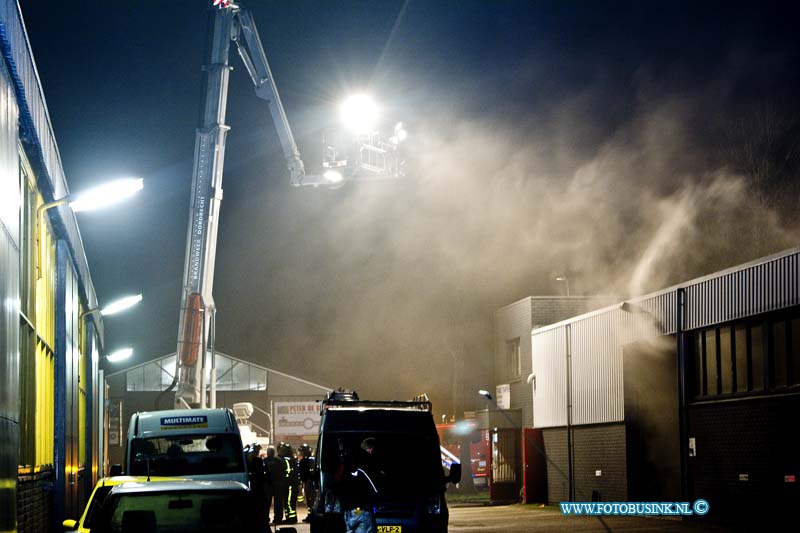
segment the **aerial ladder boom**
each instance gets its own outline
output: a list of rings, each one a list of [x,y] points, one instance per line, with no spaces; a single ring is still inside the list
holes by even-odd
[[[304,166],[295,142],[251,14],[240,5],[226,2],[221,9],[211,8],[208,18],[208,34],[204,70],[204,91],[199,125],[196,135],[187,244],[184,268],[174,384],[176,408],[205,407],[204,367],[207,350],[211,352],[211,380],[214,381],[214,301],[212,293],[219,217],[222,194],[222,183],[226,136],[229,129],[225,122],[229,75],[232,68],[229,64],[230,45],[233,41],[255,85],[257,95],[267,101],[281,143],[293,186],[324,184],[319,176],[305,176]]]

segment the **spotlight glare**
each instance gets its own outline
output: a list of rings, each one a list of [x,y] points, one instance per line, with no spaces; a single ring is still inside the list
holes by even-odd
[[[370,133],[374,130],[378,115],[378,109],[376,104],[372,98],[367,95],[362,94],[358,94],[349,97],[344,101],[340,109],[340,117],[344,125],[356,133]]]
[[[130,358],[133,352],[133,348],[125,348],[116,351],[106,357],[108,361],[114,363],[122,361]]]
[[[322,175],[329,183],[336,184],[340,183],[343,179],[343,175],[338,171],[332,170],[328,170]]]

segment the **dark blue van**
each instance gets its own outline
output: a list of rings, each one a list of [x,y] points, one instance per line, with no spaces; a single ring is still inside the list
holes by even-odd
[[[317,450],[316,475],[320,490],[311,515],[311,533],[333,533],[345,531],[342,504],[342,491],[346,490],[341,482],[343,467],[361,452],[362,443],[367,439],[375,445],[371,458],[378,475],[375,481],[379,495],[374,510],[379,533],[447,532],[449,515],[445,499],[446,483],[459,483],[462,467],[455,463],[447,474],[442,464],[439,440],[432,414],[431,402],[425,396],[409,401],[361,401],[355,392],[339,391],[331,392],[321,407],[321,424]]]

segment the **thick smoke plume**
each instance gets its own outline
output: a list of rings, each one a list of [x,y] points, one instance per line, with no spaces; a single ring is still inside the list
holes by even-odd
[[[231,264],[232,251],[220,254],[228,276],[239,280],[254,275],[264,286],[262,308],[251,302],[245,286],[219,285],[220,307],[245,305],[246,320],[226,321],[220,343],[237,344],[239,353],[328,385],[356,387],[367,397],[407,397],[423,391],[431,395],[440,412],[452,412],[452,395],[461,409],[474,407],[473,389],[492,384],[492,316],[495,309],[529,295],[557,294],[564,289],[554,280],[556,274],[569,276],[572,294],[615,295],[622,300],[797,245],[798,221],[789,207],[797,201],[796,161],[792,161],[772,183],[756,175],[734,155],[744,148],[734,138],[742,136],[720,104],[717,86],[704,93],[663,98],[644,87],[627,114],[612,125],[592,123],[592,97],[569,98],[532,123],[512,118],[502,123],[455,107],[443,110],[431,105],[413,125],[408,179],[357,185],[311,197],[294,191],[276,193],[255,224],[269,229],[269,243],[235,256],[239,264]],[[792,137],[794,126],[773,121],[776,136]],[[227,212],[229,227],[254,223]],[[755,149],[748,159],[775,157]],[[747,112],[765,120],[757,105]],[[772,193],[781,186],[783,203]],[[241,211],[250,215],[256,203]]]

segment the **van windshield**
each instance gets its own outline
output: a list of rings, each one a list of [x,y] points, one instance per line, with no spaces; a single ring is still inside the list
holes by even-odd
[[[186,476],[232,473],[244,471],[242,448],[239,437],[233,434],[195,434],[191,435],[162,436],[154,438],[138,438],[131,441],[131,456],[130,475]]]
[[[420,495],[434,495],[441,491],[445,482],[437,436],[426,434],[351,432],[325,432],[323,439],[319,462],[322,472],[336,476],[338,471],[359,466],[375,474],[375,483],[382,498],[387,499],[418,499]],[[374,448],[372,454],[368,454],[362,450],[362,442],[368,438],[373,438]]]

